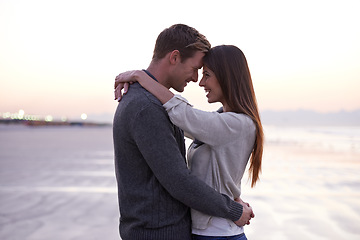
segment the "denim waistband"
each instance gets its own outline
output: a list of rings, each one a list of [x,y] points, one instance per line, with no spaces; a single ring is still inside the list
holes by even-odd
[[[235,240],[240,238],[246,235],[243,232],[242,234],[231,236],[207,236],[192,234],[192,239],[195,240]],[[245,237],[244,239],[246,239]]]

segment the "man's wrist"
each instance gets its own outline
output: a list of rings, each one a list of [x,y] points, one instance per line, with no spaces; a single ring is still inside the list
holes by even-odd
[[[229,218],[233,221],[236,221],[240,219],[242,215],[243,211],[243,207],[240,203],[233,201],[232,200],[230,207],[230,212],[231,218]]]

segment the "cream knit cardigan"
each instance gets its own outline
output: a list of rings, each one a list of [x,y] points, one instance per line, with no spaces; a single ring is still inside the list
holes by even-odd
[[[187,156],[188,164],[192,173],[219,192],[227,195],[233,199],[241,196],[241,181],[248,161],[253,148],[256,136],[256,128],[251,118],[244,114],[229,112],[220,113],[216,112],[208,112],[196,109],[189,104],[187,100],[179,95],[176,95],[163,105],[169,115],[171,121],[176,125],[182,129],[189,135],[205,143],[197,148],[192,144],[189,149]],[[201,229],[205,229],[209,226],[212,217],[192,209],[192,220],[193,228]],[[223,219],[231,224],[235,224],[231,220]]]

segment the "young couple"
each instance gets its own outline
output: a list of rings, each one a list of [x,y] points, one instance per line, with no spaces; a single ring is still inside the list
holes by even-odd
[[[252,188],[256,183],[260,174],[263,145],[263,132],[251,78],[246,59],[241,50],[234,46],[226,45],[211,48],[207,39],[195,29],[182,24],[176,24],[164,30],[157,38],[152,61],[146,70],[131,71],[119,74],[115,81],[115,98],[120,101],[114,117],[113,128],[116,173],[120,213],[119,231],[123,240],[149,239],[160,240],[214,239],[246,239],[243,226],[249,223],[254,214],[250,205],[241,200],[241,182],[248,160]],[[193,108],[181,95],[175,95],[168,89],[172,88],[179,92],[183,91],[188,82],[198,80],[198,71],[203,67],[203,76],[199,85],[204,87],[209,103],[220,102],[223,108],[216,112],[206,112]],[[194,140],[188,150],[187,159],[185,157],[184,133]],[[125,97],[120,92],[124,88]]]

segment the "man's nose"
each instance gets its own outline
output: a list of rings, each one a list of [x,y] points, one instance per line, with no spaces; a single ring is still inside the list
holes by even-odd
[[[192,77],[192,81],[195,82],[199,81],[198,80],[198,71],[195,71]]]

